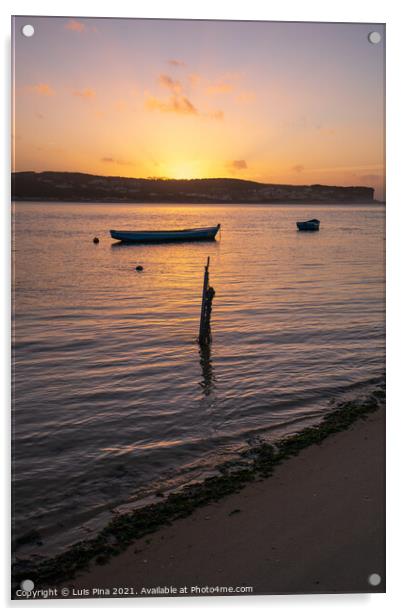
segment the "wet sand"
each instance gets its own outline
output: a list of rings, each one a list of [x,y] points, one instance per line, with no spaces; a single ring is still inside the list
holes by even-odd
[[[225,591],[217,592],[216,587],[251,587],[254,594],[346,592],[385,592],[385,409],[381,408],[363,420],[359,420],[347,430],[330,436],[319,445],[311,445],[276,468],[272,477],[251,483],[240,491],[217,502],[198,509],[191,515],[136,541],[123,553],[113,558],[106,565],[95,565],[65,586],[76,589],[127,587],[140,596],[143,588],[162,596],[164,587],[187,587],[187,595],[204,594],[201,590],[191,593],[191,587],[214,587],[213,594],[232,594]],[[378,586],[371,586],[367,578],[374,573],[380,574],[382,581]],[[244,594],[238,590],[233,594]]]

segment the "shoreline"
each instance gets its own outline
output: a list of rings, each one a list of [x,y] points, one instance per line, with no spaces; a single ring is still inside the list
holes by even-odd
[[[107,596],[113,596],[114,588],[133,588],[137,597],[181,595],[173,590],[186,587],[188,596],[214,595],[350,593],[385,592],[385,538],[384,413],[382,408],[355,423],[346,430],[330,436],[324,446],[311,445],[276,469],[272,477],[250,483],[239,492],[197,510],[188,518],[174,521],[172,525],[138,541],[104,566],[95,565],[67,584],[72,598],[82,596],[83,589],[103,589]],[[374,573],[381,575],[381,584],[372,587],[367,579]]]
[[[336,433],[352,434],[348,428],[360,419],[366,419],[383,407],[384,389],[380,387],[363,400],[344,402],[328,413],[318,425],[303,430],[278,442],[275,447],[266,443],[249,449],[244,455],[245,467],[240,469],[230,465],[220,470],[221,474],[171,494],[166,500],[115,517],[95,538],[77,543],[58,556],[35,563],[28,561],[17,562],[14,568],[13,582],[16,589],[22,579],[35,579],[37,588],[72,579],[89,567],[89,579],[104,579],[104,571],[114,571],[121,559],[132,558],[127,565],[130,576],[133,556],[138,552],[138,543],[153,544],[154,538],[168,528],[185,523],[191,527],[196,516],[209,507],[226,507],[227,502],[248,490],[253,489],[259,492],[260,482],[270,482],[293,462],[292,458],[312,450],[327,449],[314,447],[329,437],[336,438]],[[241,518],[239,511],[234,506],[230,518]],[[342,459],[347,458],[348,454],[347,450],[339,452]],[[80,584],[88,578],[80,576],[78,580]],[[331,592],[316,588],[311,592]],[[251,506],[250,511],[258,515],[258,510]],[[384,413],[380,412],[375,415],[380,418]],[[366,424],[358,422],[355,428]],[[244,557],[241,549],[237,556]],[[383,591],[379,588],[365,590]],[[291,589],[282,592],[298,592]],[[109,572],[110,585],[113,577]],[[227,523],[227,514],[223,523]],[[380,500],[382,505],[383,493]],[[95,578],[91,577],[93,571]]]

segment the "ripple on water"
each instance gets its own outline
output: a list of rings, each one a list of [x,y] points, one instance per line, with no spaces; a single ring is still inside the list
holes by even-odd
[[[110,205],[17,203],[15,207],[15,260],[16,276],[13,326],[15,467],[14,472],[14,501],[18,535],[37,528],[44,537],[44,546],[24,546],[24,554],[56,551],[85,532],[83,520],[94,527],[105,522],[113,507],[123,508],[141,502],[162,485],[172,488],[211,473],[215,465],[238,454],[246,444],[256,439],[280,437],[320,418],[330,399],[354,387],[366,387],[384,370],[384,274],[383,209],[377,206],[314,207],[314,215],[322,220],[322,230],[313,237],[296,233],[294,221],[311,215],[310,207]],[[222,241],[211,244],[113,247],[105,233],[108,228],[198,226],[217,221],[223,225]],[[209,353],[200,354],[196,342],[203,268],[207,256],[211,256],[211,282],[216,290],[213,313],[213,343]],[[102,239],[96,250],[88,238],[95,234]],[[140,277],[133,269],[138,262],[146,267]],[[43,225],[49,229],[49,241],[43,242]]]

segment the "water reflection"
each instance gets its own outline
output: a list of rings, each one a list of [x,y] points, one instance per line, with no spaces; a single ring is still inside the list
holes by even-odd
[[[212,240],[199,240],[195,241],[187,240],[165,240],[155,241],[157,240],[147,241],[147,240],[131,242],[115,241],[110,245],[111,249],[124,248],[132,248],[136,246],[142,246],[140,247],[149,246],[167,246],[165,245],[174,246],[189,246],[197,245],[208,246],[212,245],[213,246],[218,244],[217,240]]]
[[[215,388],[215,377],[214,375],[211,357],[211,350],[210,345],[200,345],[199,347],[200,363],[202,371],[202,380],[200,383],[200,385],[203,390],[205,396],[209,396]]]

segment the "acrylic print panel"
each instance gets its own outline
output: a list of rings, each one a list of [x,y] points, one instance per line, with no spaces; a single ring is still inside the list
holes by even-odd
[[[385,26],[379,23],[304,23],[21,17],[13,18],[13,520],[12,598],[17,599],[96,597],[196,596],[295,593],[385,592],[384,533],[384,291],[385,189],[384,166],[384,74]]]

